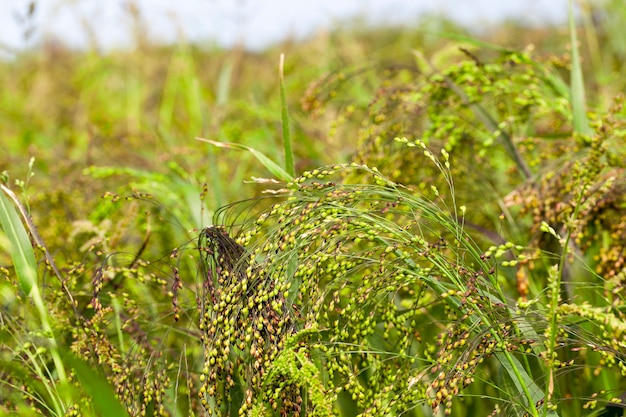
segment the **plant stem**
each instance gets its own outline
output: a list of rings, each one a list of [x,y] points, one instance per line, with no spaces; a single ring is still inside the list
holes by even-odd
[[[282,130],[285,164],[285,170],[293,177],[295,177],[295,168],[293,154],[290,126],[286,96],[284,78],[284,54],[281,54],[279,66],[280,86],[281,109],[282,123]]]

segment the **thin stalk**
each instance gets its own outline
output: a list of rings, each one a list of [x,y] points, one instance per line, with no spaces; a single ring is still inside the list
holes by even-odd
[[[290,124],[286,96],[284,78],[284,54],[280,54],[280,59],[279,67],[280,87],[281,109],[282,125],[282,130],[285,164],[285,169],[293,178],[295,175],[295,167],[293,155],[291,132],[290,131]]]
[[[577,133],[585,135],[592,135],[592,129],[590,128],[588,119],[586,113],[586,104],[583,75],[580,60],[576,27],[573,9],[573,0],[569,0],[569,25],[571,48],[572,57],[571,72],[571,102],[572,108],[574,129]]]
[[[566,269],[566,265],[570,239],[573,231],[573,226],[567,230],[562,246],[563,247],[554,284],[552,287],[550,303],[550,335],[548,349],[547,349],[549,373],[548,383],[546,387],[545,397],[549,400],[553,394],[554,372],[553,368],[554,356],[553,358],[558,331],[558,317],[557,312],[560,295],[561,286],[565,280],[564,274]],[[579,211],[585,190],[583,186],[579,194],[572,214],[570,218],[570,223],[573,223],[578,216]]]

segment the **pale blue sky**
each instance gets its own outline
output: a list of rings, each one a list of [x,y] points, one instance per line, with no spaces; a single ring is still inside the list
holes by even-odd
[[[567,14],[567,0],[133,0],[36,0],[37,8],[31,20],[25,18],[31,0],[0,0],[0,49],[19,49],[36,43],[44,36],[53,36],[75,46],[85,45],[87,28],[95,35],[100,46],[122,46],[129,41],[130,20],[127,4],[136,4],[148,25],[148,31],[152,37],[169,41],[175,40],[180,33],[192,40],[215,40],[227,46],[239,39],[249,48],[260,48],[287,35],[304,36],[320,29],[330,27],[341,19],[356,15],[366,15],[372,22],[408,23],[416,20],[425,13],[440,13],[462,23],[479,28],[503,18],[521,19],[532,23],[553,22],[564,22]],[[27,40],[24,35],[30,27],[35,29]]]

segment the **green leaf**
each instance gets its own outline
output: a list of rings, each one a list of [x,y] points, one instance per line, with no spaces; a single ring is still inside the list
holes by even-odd
[[[221,142],[197,137],[196,139],[202,141],[209,143],[217,147],[249,151],[266,168],[277,178],[283,181],[288,182],[293,180],[293,176],[287,172],[272,160],[261,152],[253,148],[240,144],[229,142]]]
[[[517,390],[520,394],[520,398],[524,397],[524,393],[528,393],[532,400],[532,404],[523,404],[528,408],[533,407],[537,403],[544,399],[543,391],[535,382],[532,376],[528,374],[523,366],[518,359],[511,355],[506,355],[502,353],[497,353],[496,356],[502,366],[509,375]],[[548,414],[543,414],[548,417],[560,417],[557,412],[550,410],[546,410]]]
[[[281,109],[282,125],[283,141],[285,160],[285,169],[293,178],[295,175],[295,169],[292,146],[292,141],[290,127],[284,80],[284,54],[280,54],[279,74],[280,78],[280,87]]]
[[[573,9],[573,0],[569,1],[569,23],[570,39],[572,51],[571,78],[571,102],[573,114],[573,122],[575,132],[586,135],[593,135],[586,113],[586,104],[584,82],[578,47],[578,41],[576,31],[576,26]]]
[[[20,218],[14,206],[4,193],[0,192],[0,223],[11,245],[11,255],[18,278],[20,288],[26,295],[30,295],[33,287],[37,282],[37,266],[32,245],[28,235]],[[2,190],[12,194],[12,192],[2,185]]]
[[[75,372],[84,389],[93,401],[93,405],[96,415],[106,417],[119,417],[129,416],[128,412],[115,395],[112,388],[104,376],[91,367],[84,361],[76,357],[67,351],[63,356],[64,360]]]

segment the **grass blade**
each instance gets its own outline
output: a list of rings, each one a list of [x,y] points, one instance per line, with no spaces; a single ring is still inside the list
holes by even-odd
[[[32,245],[22,222],[16,210],[4,193],[0,193],[0,223],[11,245],[11,255],[17,275],[20,288],[26,295],[30,295],[32,289],[37,283],[37,266]],[[2,185],[2,191],[9,190]]]
[[[31,298],[39,314],[41,328],[47,334],[50,352],[61,388],[67,387],[67,378],[62,360],[59,354],[57,342],[54,336],[47,309],[38,284],[37,266],[32,245],[27,232],[12,202],[6,197],[9,196],[18,205],[15,195],[10,189],[0,184],[1,189],[0,196],[0,223],[11,244],[11,255],[18,278],[20,289]],[[66,409],[67,398],[56,398],[52,396],[57,412],[65,413]],[[25,221],[28,221],[26,212],[22,211]],[[46,378],[40,372],[41,379]],[[57,385],[52,381],[51,386]],[[70,299],[74,307],[74,300]]]
[[[279,67],[280,83],[281,112],[283,141],[285,160],[285,169],[291,177],[295,177],[295,168],[293,155],[292,144],[288,111],[284,81],[284,54],[281,54]]]
[[[525,393],[527,399],[532,398],[533,404],[525,404],[526,407],[533,408],[535,404],[544,399],[543,393],[541,389],[536,383],[533,377],[528,374],[517,358],[507,353],[498,353],[496,356],[502,366],[506,371],[520,394]],[[548,417],[557,417],[560,415],[555,411],[546,409],[544,415]],[[538,413],[536,409],[527,411]]]
[[[255,158],[277,178],[283,181],[288,182],[293,180],[293,176],[264,154],[254,148],[239,144],[230,142],[223,142],[215,141],[198,137],[197,140],[203,141],[211,144],[217,147],[249,151]]]
[[[84,361],[68,353],[64,353],[63,358],[66,363],[70,365],[75,372],[84,389],[93,401],[93,406],[97,415],[105,417],[119,417],[129,416],[128,412],[122,405],[115,395],[113,390],[104,376],[100,374],[93,369]]]
[[[571,68],[571,100],[574,130],[577,134],[592,135],[592,133],[586,113],[586,104],[584,82],[578,47],[578,42],[576,30],[576,26],[573,9],[573,0],[569,1],[569,24],[572,59]]]

